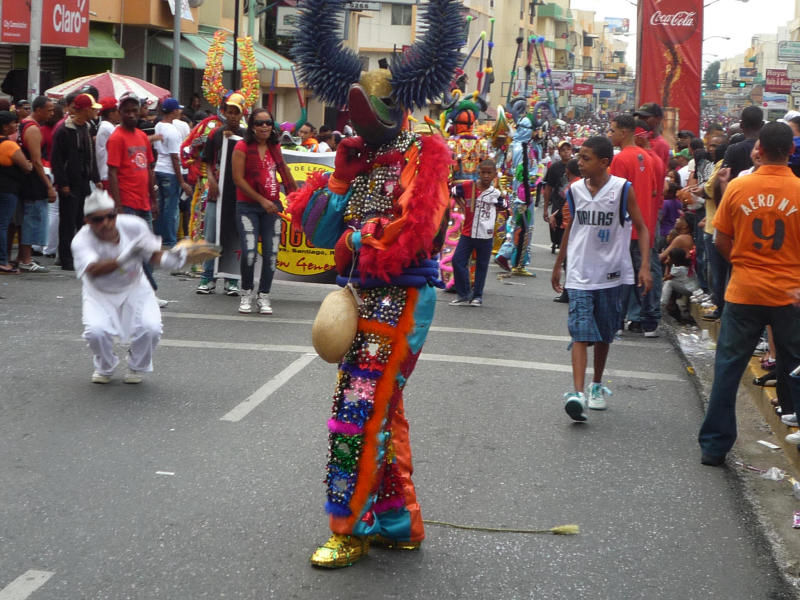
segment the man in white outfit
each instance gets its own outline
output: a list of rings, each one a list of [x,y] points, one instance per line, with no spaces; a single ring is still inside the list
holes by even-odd
[[[185,260],[185,250],[161,252],[161,239],[153,234],[144,220],[134,215],[116,214],[114,201],[105,191],[96,190],[85,199],[84,212],[86,223],[75,236],[71,245],[77,277],[82,280],[82,318],[84,326],[84,336],[93,354],[94,371],[90,380],[94,383],[107,384],[120,361],[113,349],[114,336],[118,336],[121,342],[129,344],[127,373],[124,378],[125,383],[135,384],[142,382],[142,373],[152,371],[152,356],[162,333],[161,315],[154,291],[144,275],[143,261],[168,269],[180,268]]]

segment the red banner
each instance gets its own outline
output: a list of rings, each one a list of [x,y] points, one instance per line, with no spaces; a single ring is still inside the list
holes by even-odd
[[[89,0],[43,0],[42,34],[41,41],[42,45],[53,46],[87,47],[89,38]],[[30,3],[22,0],[5,0],[2,4],[0,38],[4,43],[17,44],[28,44],[30,40]]]
[[[764,91],[769,93],[786,94],[790,94],[792,90],[792,81],[788,77],[786,69],[766,69],[765,86]]]
[[[593,84],[576,83],[572,91],[573,95],[584,96],[591,96],[593,93]]]
[[[638,20],[639,53],[637,63],[637,77],[638,81],[637,98],[639,105],[649,102],[656,102],[664,108],[679,108],[679,128],[699,132],[702,66],[703,0],[644,0],[639,3]]]

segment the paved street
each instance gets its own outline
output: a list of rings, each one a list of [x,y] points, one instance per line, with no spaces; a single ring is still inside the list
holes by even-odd
[[[565,305],[553,304],[548,274],[553,257],[542,244],[535,251],[536,278],[499,282],[492,266],[483,308],[446,306],[452,295],[441,294],[433,330],[406,393],[418,493],[425,518],[479,526],[538,530],[569,523],[580,524],[580,536],[487,533],[430,526],[421,552],[401,553],[374,548],[366,559],[349,569],[333,572],[312,569],[307,558],[329,536],[323,511],[326,428],[336,369],[312,354],[309,325],[329,287],[276,283],[273,290],[274,317],[236,315],[237,298],[195,295],[196,281],[159,273],[160,297],[172,301],[164,311],[164,337],[156,356],[156,371],[140,386],[90,384],[91,360],[81,335],[79,282],[60,272],[0,278],[0,339],[4,341],[0,414],[0,600],[267,598],[676,599],[791,599],[732,473],[700,466],[696,435],[703,408],[670,341],[629,335],[612,347],[607,383],[614,392],[608,412],[593,412],[587,425],[574,424],[563,411],[562,396],[571,387]]]

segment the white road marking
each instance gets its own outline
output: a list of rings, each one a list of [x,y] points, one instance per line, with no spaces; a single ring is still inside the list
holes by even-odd
[[[274,382],[280,378],[296,364],[303,360],[310,362],[316,354],[312,347],[298,346],[224,342],[200,341],[161,339],[161,346],[193,348],[239,350],[273,352],[289,352],[306,353],[312,356],[303,356],[293,363],[244,402],[243,405],[264,391],[271,393],[286,382],[288,378],[280,383],[275,389],[268,389]],[[490,366],[561,372],[571,372],[571,364],[564,364],[502,359],[497,359],[475,356],[449,355],[433,354],[423,352],[420,356],[419,361],[442,362]],[[605,374],[620,377],[661,381],[685,381],[685,379],[676,375],[653,372],[607,369]],[[290,374],[289,378],[302,368],[304,364]],[[231,419],[223,417],[223,420],[235,420]],[[592,372],[590,367],[587,372]]]
[[[156,471],[156,474],[159,475],[174,476],[175,474],[175,472],[162,471]]]
[[[429,331],[448,333],[460,333],[500,337],[505,337],[557,342],[568,344],[572,339],[568,336],[564,336],[528,333],[511,331],[476,329],[438,326],[432,326]],[[258,322],[264,323],[269,322],[285,324],[311,325],[314,320],[306,319],[267,318],[259,317],[246,317],[231,315],[184,313],[162,313],[162,317],[167,317],[187,319],[231,321]],[[672,345],[655,340],[647,341],[621,340],[613,342],[615,346],[638,347],[651,347],[656,346],[667,347]]]
[[[315,359],[317,355],[313,352],[307,353],[294,361],[245,400],[221,418],[220,420],[232,422],[238,422],[258,406],[271,395],[291,379],[294,375],[298,373],[306,366]]]
[[[0,600],[23,600],[27,598],[34,592],[48,581],[54,574],[54,572],[43,571],[39,570],[28,570],[0,591]]]

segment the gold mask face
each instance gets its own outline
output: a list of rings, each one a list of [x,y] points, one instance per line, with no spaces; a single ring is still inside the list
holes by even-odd
[[[389,98],[392,94],[392,90],[390,82],[391,72],[387,69],[379,69],[370,71],[363,73],[359,82],[362,87],[368,96],[374,96],[378,98]]]

